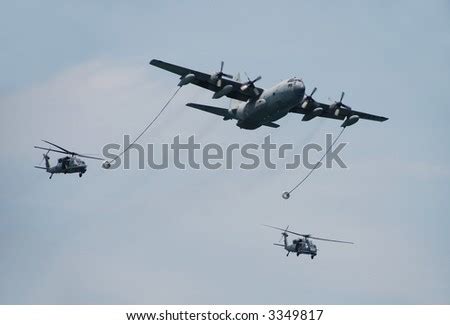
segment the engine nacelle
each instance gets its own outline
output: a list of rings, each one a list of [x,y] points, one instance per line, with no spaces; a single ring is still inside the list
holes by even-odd
[[[315,108],[312,112],[312,113],[314,116],[318,116],[322,114],[324,110],[322,107],[319,107]]]
[[[187,74],[186,76],[182,77],[179,83],[178,84],[179,87],[186,85],[190,83],[195,79],[195,75],[193,74]]]
[[[351,115],[342,123],[341,127],[345,127],[344,128],[352,125],[358,122],[359,120],[359,116],[357,115]]]
[[[226,86],[214,93],[212,97],[213,99],[217,99],[227,95],[233,90],[233,86],[231,85],[226,85]]]

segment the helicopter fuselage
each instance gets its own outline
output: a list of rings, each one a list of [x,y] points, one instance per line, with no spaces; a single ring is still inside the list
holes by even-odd
[[[54,174],[67,174],[78,173],[80,177],[87,171],[87,166],[85,162],[80,159],[76,157],[67,156],[62,158],[59,158],[57,164],[51,167],[49,163],[49,158],[45,158],[46,160],[46,167],[47,165],[46,171],[51,174],[50,178]]]
[[[301,254],[310,255],[312,260],[318,253],[317,246],[310,241],[312,240],[302,238],[294,239],[292,242],[292,244],[288,244],[287,239],[287,235],[284,235],[284,245],[280,245],[280,246],[284,246],[284,249],[288,252],[287,256],[290,252],[294,253],[298,256]]]
[[[238,121],[237,126],[246,129],[255,129],[266,123],[276,121],[288,114],[291,109],[296,106],[303,99],[305,92],[305,88],[301,79],[291,78],[291,79],[283,81],[269,89],[265,90],[256,100],[251,100],[240,104],[234,109],[232,111]]]

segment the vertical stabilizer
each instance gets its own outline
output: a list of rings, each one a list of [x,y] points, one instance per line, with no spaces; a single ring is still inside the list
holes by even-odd
[[[48,155],[47,154],[43,154],[43,158],[45,161],[46,170],[48,171],[50,167],[49,159],[50,159]]]

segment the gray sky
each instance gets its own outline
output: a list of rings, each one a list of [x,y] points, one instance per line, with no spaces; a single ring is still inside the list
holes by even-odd
[[[0,4],[0,106],[1,114],[0,261],[0,303],[136,303],[141,304],[236,303],[273,304],[372,303],[377,304],[450,303],[449,181],[450,59],[450,6],[448,1],[346,1],[337,3],[329,1],[232,2],[108,2],[13,1]],[[156,113],[176,86],[176,76],[147,65],[153,57],[205,71],[215,71],[224,59],[226,72],[246,71],[252,76],[263,75],[259,85],[265,87],[292,76],[303,77],[308,92],[317,85],[317,100],[336,99],[344,89],[347,103],[356,109],[390,117],[384,124],[362,121],[346,131],[341,139],[349,143],[342,154],[350,169],[318,170],[288,202],[279,195],[305,174],[307,170],[206,171],[102,170],[96,161],[91,161],[85,177],[55,175],[52,180],[31,166],[39,162],[41,153],[31,147],[44,138],[75,150],[96,154],[105,143],[120,141],[124,132],[136,135]],[[277,143],[291,142],[299,146],[312,139],[322,144],[325,132],[338,132],[338,122],[314,120],[304,124],[296,114],[283,118],[278,129],[239,130],[233,123],[183,106],[190,101],[218,105],[207,91],[190,86],[184,88],[152,130],[141,142],[163,143],[179,133],[183,138],[194,134],[203,142],[236,143],[259,142],[269,133]],[[320,251],[316,259],[288,257],[271,243],[279,239],[279,233],[260,226],[261,222],[282,226],[289,224],[297,231],[355,241],[353,246],[317,242]],[[220,100],[218,106],[228,106],[227,100]]]

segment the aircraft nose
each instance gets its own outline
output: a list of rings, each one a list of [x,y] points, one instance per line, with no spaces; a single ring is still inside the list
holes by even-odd
[[[305,86],[303,82],[303,81],[300,80],[296,82],[294,86],[294,89],[296,93],[299,97],[303,97],[303,96],[305,92]]]

